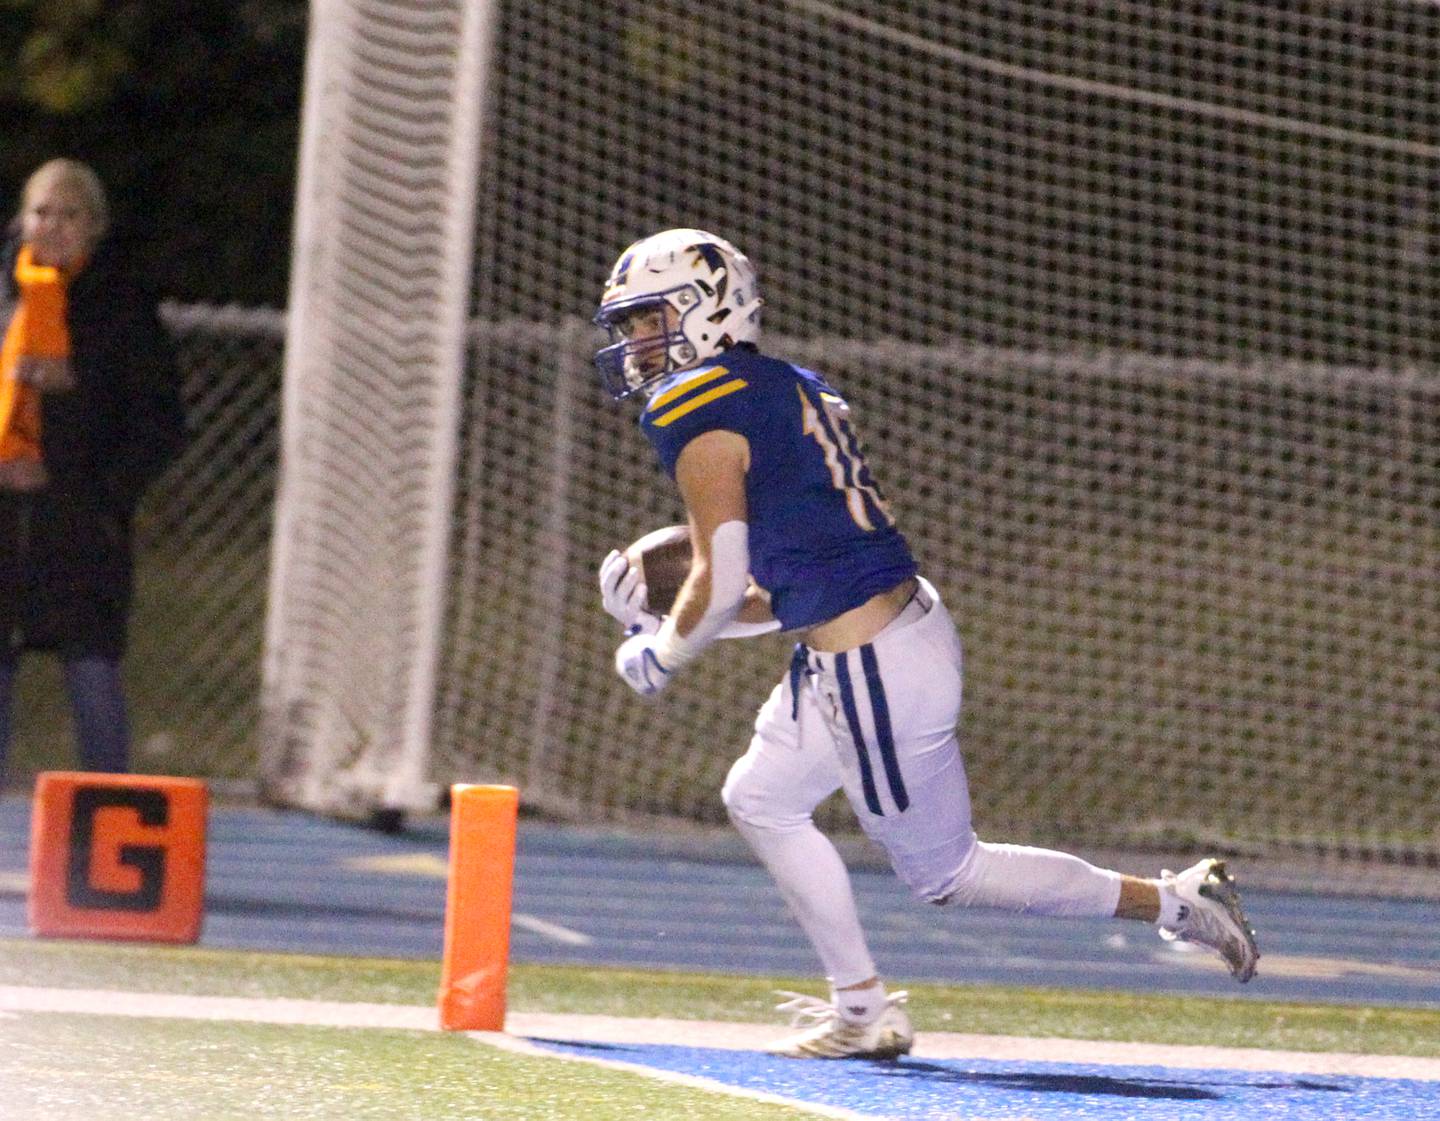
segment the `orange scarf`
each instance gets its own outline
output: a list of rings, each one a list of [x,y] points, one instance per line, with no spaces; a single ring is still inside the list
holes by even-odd
[[[70,356],[70,339],[66,321],[66,275],[58,268],[34,264],[30,246],[24,246],[19,253],[14,273],[20,292],[20,299],[0,345],[0,461],[23,460],[41,461],[40,428],[40,395],[37,390],[16,380],[16,370],[21,357],[63,358]]]

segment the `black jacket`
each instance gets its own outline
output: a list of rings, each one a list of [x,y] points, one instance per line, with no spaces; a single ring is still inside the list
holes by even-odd
[[[184,422],[175,354],[147,287],[129,275],[114,246],[104,242],[67,288],[67,317],[77,389],[41,396],[41,445],[50,484],[31,496],[0,492],[0,652],[28,647],[57,650],[65,657],[92,654],[118,658],[123,652],[132,588],[132,519],[143,491],[174,457],[183,439]],[[13,273],[19,244],[11,241],[0,252],[0,330],[9,325],[18,295]]]

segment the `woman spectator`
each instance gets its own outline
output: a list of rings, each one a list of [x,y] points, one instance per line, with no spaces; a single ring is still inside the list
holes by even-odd
[[[130,769],[130,734],[121,674],[132,588],[132,519],[141,494],[171,460],[182,439],[183,419],[174,354],[147,285],[133,274],[107,234],[108,208],[104,187],[92,169],[74,160],[56,159],[43,164],[26,181],[18,214],[0,256],[0,323],[5,329],[0,355],[0,782],[10,735],[13,686],[19,658],[27,650],[50,651],[60,658],[74,718],[79,761],[84,769],[118,773]]]

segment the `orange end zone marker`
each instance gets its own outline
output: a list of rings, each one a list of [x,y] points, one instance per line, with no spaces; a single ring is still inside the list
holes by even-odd
[[[499,1031],[504,1027],[516,830],[519,793],[515,787],[456,784],[451,787],[450,855],[442,969],[438,1001],[441,1029]]]
[[[38,936],[194,943],[202,925],[208,789],[203,781],[185,778],[76,772],[46,772],[38,775],[32,809],[28,926]]]

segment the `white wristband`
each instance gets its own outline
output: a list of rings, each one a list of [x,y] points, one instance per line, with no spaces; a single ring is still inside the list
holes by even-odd
[[[667,672],[673,673],[694,661],[709,643],[696,641],[678,634],[673,616],[667,616],[656,635],[653,651],[662,668]]]

